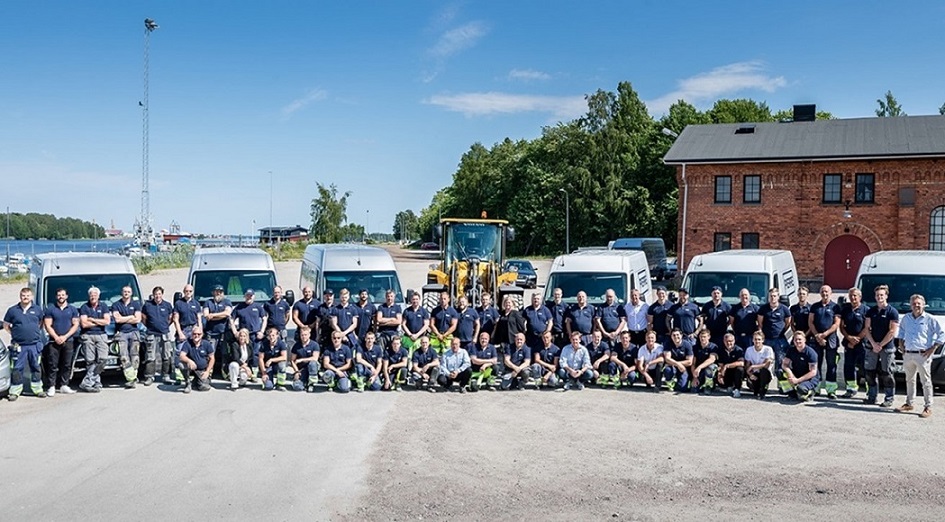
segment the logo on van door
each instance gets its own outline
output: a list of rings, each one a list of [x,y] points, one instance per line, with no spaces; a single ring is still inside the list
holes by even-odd
[[[784,285],[783,292],[789,295],[793,294],[796,286],[795,274],[791,269],[782,273],[782,278]]]

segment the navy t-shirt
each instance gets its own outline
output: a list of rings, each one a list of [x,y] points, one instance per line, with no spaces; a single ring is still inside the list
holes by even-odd
[[[520,349],[510,345],[509,349],[510,353],[507,355],[512,363],[517,366],[524,364],[531,361],[531,350],[527,345],[523,345]]]
[[[636,360],[639,347],[631,343],[626,347],[621,343],[617,343],[612,349],[612,354],[616,355],[618,359],[627,362]]]
[[[722,337],[727,331],[732,308],[730,304],[724,301],[720,301],[719,305],[716,306],[711,300],[703,305],[701,310],[701,314],[704,318],[704,324],[709,331],[712,337]]]
[[[421,306],[415,310],[409,307],[403,312],[402,317],[407,328],[413,334],[417,334],[429,320],[430,316],[429,312]]]
[[[841,310],[839,305],[830,301],[826,305],[819,301],[810,306],[810,313],[813,314],[813,325],[817,333],[822,333],[832,327],[835,319],[840,315]],[[804,331],[798,329],[795,325],[795,331]]]
[[[527,307],[524,311],[524,315],[526,320],[527,332],[530,337],[539,337],[546,331],[547,327],[548,321],[553,319],[551,312],[546,306],[540,305],[537,309],[532,306]]]
[[[264,307],[269,318],[268,325],[276,327],[280,332],[285,329],[287,324],[286,317],[290,310],[288,303],[285,299],[280,299],[277,303],[270,299],[264,306]]]
[[[141,303],[131,298],[127,304],[120,300],[113,303],[110,311],[115,312],[124,317],[132,316],[136,313],[141,312]],[[137,328],[137,324],[121,323],[118,326],[118,332],[125,333],[134,332]]]
[[[166,301],[162,301],[159,305],[152,300],[148,300],[142,306],[141,310],[144,322],[148,333],[154,335],[161,335],[168,334],[173,310],[172,306]]]
[[[737,345],[734,345],[731,351],[727,351],[725,347],[719,347],[716,351],[716,363],[720,365],[731,364],[744,359],[744,350]]]
[[[192,326],[196,325],[199,315],[202,309],[198,299],[191,298],[188,302],[182,299],[177,301],[174,305],[174,312],[178,314],[178,320],[182,328],[192,327]]]
[[[490,359],[497,358],[497,352],[495,346],[491,344],[488,344],[484,347],[478,344],[469,350],[470,357],[475,357],[482,360],[486,360]]]
[[[73,321],[79,318],[78,310],[73,306],[67,304],[63,309],[54,303],[46,307],[44,318],[50,318],[52,322],[51,326],[57,335],[62,335],[68,332],[72,327]]]
[[[664,353],[669,352],[673,360],[679,362],[683,361],[689,357],[693,356],[693,348],[691,343],[687,340],[683,339],[679,345],[675,345],[671,339],[664,344]]]
[[[179,347],[180,353],[185,354],[192,361],[196,364],[196,369],[202,371],[208,368],[210,356],[214,353],[214,348],[207,340],[201,339],[200,343],[195,346],[191,340],[184,341]]]
[[[854,308],[851,303],[846,303],[841,310],[841,322],[847,334],[852,335],[856,335],[860,333],[865,326],[865,320],[868,309],[866,305],[861,303],[858,307]]]
[[[564,302],[556,304],[552,299],[551,301],[546,301],[545,306],[550,311],[553,321],[552,333],[559,334],[563,332],[564,319],[567,311],[567,306]]]
[[[465,343],[471,342],[475,333],[475,324],[479,319],[478,312],[468,306],[467,308],[461,311],[457,309],[457,315],[458,319],[457,328],[454,333],[459,339]]]
[[[496,322],[498,321],[499,313],[495,306],[491,305],[485,308],[481,307],[477,308],[477,313],[479,314],[480,324],[480,331],[489,333],[491,337],[494,330]]]
[[[680,329],[684,335],[692,335],[695,331],[697,319],[701,312],[698,306],[690,301],[686,303],[677,303],[671,307],[668,313],[672,319],[674,328]]]
[[[664,335],[670,333],[667,324],[667,317],[670,309],[673,305],[668,300],[664,303],[655,302],[648,307],[647,314],[648,316],[652,316],[652,326],[655,333],[659,335]]]
[[[711,354],[715,353],[721,348],[711,341],[705,346],[698,342],[693,346],[694,366],[701,364],[707,360]]]
[[[384,359],[392,365],[398,364],[407,358],[408,354],[407,350],[402,347],[396,350],[393,349],[393,347],[388,347],[388,349],[384,351]]]
[[[453,319],[458,319],[458,312],[451,306],[437,306],[431,311],[432,322],[438,332],[442,334],[449,330]]]
[[[541,361],[547,364],[555,364],[555,360],[560,356],[560,348],[553,344],[548,347],[543,348],[536,354]]]
[[[787,306],[779,303],[773,308],[768,302],[759,307],[757,315],[763,317],[762,325],[761,329],[766,339],[772,339],[782,337],[786,326],[786,321],[790,316],[790,311]]]
[[[357,333],[359,339],[363,339],[371,328],[373,324],[375,316],[377,310],[374,304],[368,302],[363,306],[357,304],[355,305],[359,315]]]
[[[759,308],[757,304],[751,303],[743,307],[740,302],[732,306],[732,314],[734,318],[733,326],[733,330],[736,336],[751,335],[757,330],[757,316]]]
[[[806,374],[810,371],[809,365],[812,364],[816,366],[818,362],[817,352],[807,345],[804,350],[798,351],[795,347],[791,347],[787,352],[785,356],[790,362],[790,368],[795,377],[800,377]]]
[[[577,331],[584,335],[590,335],[593,328],[593,318],[595,313],[592,306],[586,304],[582,309],[576,304],[568,309],[566,317],[571,320],[571,332]]]
[[[396,319],[397,315],[402,313],[400,305],[396,304],[390,305],[382,304],[377,307],[377,312],[380,312],[382,318],[389,319]],[[378,325],[378,332],[396,332],[400,326],[385,325]]]
[[[375,344],[369,351],[366,347],[358,347],[357,350],[362,359],[369,364],[377,368],[384,357],[383,350],[379,344]]]
[[[285,352],[287,348],[285,342],[278,338],[275,343],[271,343],[267,335],[260,344],[259,354],[263,356],[263,359],[267,361],[280,356]]]
[[[297,358],[304,359],[314,356],[320,352],[320,348],[317,342],[311,339],[304,345],[300,342],[296,342],[292,348],[292,352]]]
[[[790,307],[790,312],[792,319],[792,327],[794,331],[808,332],[809,328],[809,315],[811,311],[811,304],[809,303],[802,305],[798,303]]]
[[[337,318],[337,325],[340,330],[343,331],[351,327],[354,322],[354,319],[360,315],[360,313],[357,306],[351,303],[346,306],[342,306],[340,303],[334,307],[331,312],[333,317]]]
[[[231,313],[232,317],[236,320],[238,329],[245,328],[252,334],[256,334],[261,330],[263,319],[267,316],[264,307],[259,303],[255,302],[248,304],[245,302],[241,302],[234,307]]]
[[[43,310],[37,304],[32,303],[24,310],[19,303],[9,308],[4,317],[3,321],[11,326],[11,338],[14,344],[33,344],[41,341],[41,323],[44,316]]]
[[[431,348],[429,348],[425,351],[419,349],[414,352],[412,358],[412,362],[419,367],[423,367],[432,362],[438,358],[436,351]]]
[[[209,336],[218,337],[222,335],[226,331],[228,320],[226,319],[219,319],[215,320],[208,320],[206,326],[206,332]],[[218,302],[211,298],[206,301],[205,307],[209,313],[218,313],[225,312],[227,307],[232,307],[231,302],[225,298]]]
[[[352,350],[346,345],[341,345],[340,348],[336,349],[332,346],[323,351],[323,359],[327,358],[330,364],[336,368],[340,368],[346,364],[352,359]]]
[[[610,332],[614,332],[620,324],[620,320],[626,317],[626,312],[624,306],[619,304],[615,301],[612,305],[608,305],[605,303],[598,306],[595,311],[595,316],[600,319],[601,324],[605,331]]]
[[[600,358],[604,356],[609,354],[610,350],[610,345],[605,341],[603,341],[597,345],[593,345],[593,343],[588,343],[587,347],[588,353],[592,363],[596,362]]]
[[[100,301],[93,307],[89,302],[85,302],[79,310],[80,317],[85,316],[91,319],[97,319],[110,318],[110,313],[107,306],[104,302]],[[80,330],[82,334],[93,335],[100,335],[105,333],[105,326],[94,325],[91,327]]]
[[[310,301],[301,300],[297,301],[293,304],[292,309],[293,311],[297,311],[300,320],[303,324],[311,326],[315,320],[315,316],[312,312],[322,303],[313,297]]]
[[[897,309],[892,306],[887,304],[885,308],[881,309],[877,306],[870,307],[866,317],[870,319],[871,337],[877,342],[881,342],[889,332],[892,322],[898,322],[900,317]]]

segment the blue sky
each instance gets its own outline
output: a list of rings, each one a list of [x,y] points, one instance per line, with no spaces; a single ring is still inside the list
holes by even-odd
[[[270,171],[275,185],[273,225],[309,224],[309,206],[317,181],[351,191],[348,219],[388,233],[397,210],[424,208],[436,190],[448,184],[460,158],[472,143],[537,137],[543,127],[581,115],[584,95],[598,89],[615,90],[619,81],[630,81],[656,117],[680,97],[705,110],[718,98],[748,97],[766,102],[774,110],[809,102],[840,117],[872,117],[879,98],[890,88],[909,115],[935,114],[944,102],[945,4],[938,2],[799,1],[791,2],[560,1],[366,2],[97,1],[87,2],[5,0],[0,3],[0,180],[0,205],[19,212],[38,211],[83,218],[129,230],[140,210],[144,17],[154,18],[161,27],[151,35],[150,100],[151,207],[157,229],[176,219],[185,230],[210,233],[244,233],[269,224]]]

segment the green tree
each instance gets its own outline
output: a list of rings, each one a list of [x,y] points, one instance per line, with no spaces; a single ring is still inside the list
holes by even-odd
[[[878,117],[892,117],[907,116],[898,102],[890,90],[888,90],[883,99],[876,99],[879,107],[875,112]]]
[[[393,227],[393,233],[394,239],[399,240],[408,239],[418,237],[418,233],[417,229],[418,219],[412,209],[408,209],[399,212],[395,215]]]
[[[348,197],[352,194],[349,190],[339,197],[337,187],[333,184],[326,188],[322,183],[317,183],[318,196],[311,201],[310,215],[312,220],[309,235],[313,242],[320,243],[332,243],[341,241],[344,237],[342,225],[347,219],[346,213]]]
[[[347,223],[339,228],[339,239],[332,242],[344,241],[347,242],[360,242],[365,239],[365,229],[363,225],[354,223]]]
[[[773,121],[793,121],[793,109],[783,109],[773,114]],[[816,120],[826,120],[835,119],[831,112],[824,111],[817,111],[815,117]]]
[[[709,117],[713,123],[737,123],[760,122],[770,122],[775,121],[767,104],[763,102],[758,102],[748,99],[737,99],[733,100],[723,99],[715,102],[712,108],[708,112]]]
[[[939,109],[939,114],[941,115],[945,115],[945,103],[943,103],[943,104]]]

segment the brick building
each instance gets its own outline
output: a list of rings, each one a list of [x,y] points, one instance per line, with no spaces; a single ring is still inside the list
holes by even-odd
[[[863,256],[879,250],[915,249],[945,250],[945,116],[926,116],[806,121],[795,112],[795,121],[775,123],[696,125],[686,126],[663,161],[676,167],[679,187],[679,266],[683,270],[694,255],[732,248],[770,248],[792,250],[802,279],[815,283],[822,282],[838,288],[851,287]]]

